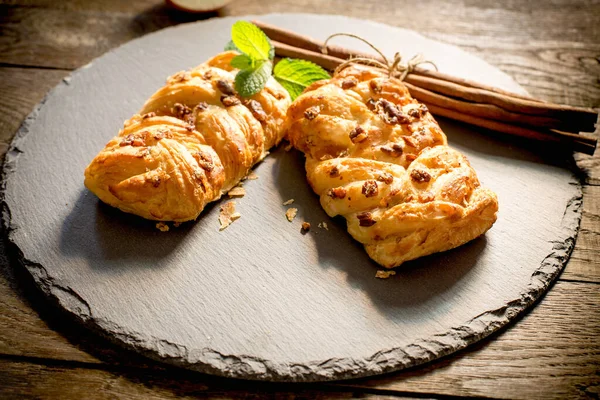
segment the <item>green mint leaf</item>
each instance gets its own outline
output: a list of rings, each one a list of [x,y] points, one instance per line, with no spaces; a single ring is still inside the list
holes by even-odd
[[[274,68],[274,77],[289,93],[293,101],[304,91],[304,89],[314,82],[325,79],[329,79],[330,75],[321,67],[311,62],[304,60],[287,58],[280,61]]]
[[[226,45],[224,48],[224,51],[232,51],[230,50],[241,52],[236,46],[232,40],[230,40]]]
[[[252,69],[253,65],[253,60],[245,54],[242,54],[235,57],[231,60],[230,65],[235,68],[242,70],[247,69]]]
[[[243,97],[249,97],[261,91],[271,75],[272,71],[272,62],[267,60],[258,61],[253,69],[245,69],[238,72],[235,79],[235,90]]]
[[[268,37],[255,25],[246,21],[238,21],[233,24],[231,32],[232,40],[238,50],[255,60],[268,60],[272,59],[274,54],[273,47]]]

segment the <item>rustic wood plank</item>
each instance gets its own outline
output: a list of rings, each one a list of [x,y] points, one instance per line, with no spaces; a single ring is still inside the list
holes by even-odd
[[[70,0],[66,1],[46,0],[0,0],[0,4],[15,6],[30,7],[39,7],[62,10],[73,10],[78,11],[85,10],[109,12],[118,12],[131,13],[155,11],[156,12],[164,12],[170,9],[166,5],[164,0],[130,0],[126,1],[120,0]]]
[[[146,12],[132,13],[63,10],[34,7],[20,7],[0,5],[0,63],[41,67],[68,69],[75,69],[87,63],[111,49],[132,39],[168,26],[197,19],[200,17],[182,13],[162,13],[151,9]]]
[[[583,190],[584,196],[583,211],[583,215],[577,239],[575,248],[567,265],[559,279],[567,279],[594,282],[600,282],[600,186],[584,186]]]
[[[600,323],[600,310],[596,306],[600,300],[597,284],[566,282],[558,282],[539,304],[519,322],[494,337],[457,354],[434,362],[424,367],[376,378],[352,381],[316,387],[321,389],[349,391],[358,390],[425,394],[430,395],[456,395],[522,398],[553,398],[592,395],[600,388],[600,344],[596,339]],[[282,385],[236,386],[239,382],[169,368],[163,371],[161,367],[150,362],[149,368],[114,367],[77,356],[71,349],[54,360],[75,360],[79,363],[31,359],[48,365],[37,365],[22,357],[4,357],[5,368],[0,368],[0,394],[17,393],[34,397],[46,392],[48,397],[74,398],[82,393],[98,390],[100,398],[110,395],[131,396],[172,396],[171,389],[178,387],[177,395],[185,396],[204,391],[214,394],[227,390],[227,396],[236,396],[236,389],[250,391],[260,388],[277,391]],[[44,344],[56,333],[48,329],[45,337],[31,337],[31,327],[22,324],[15,335],[22,342],[13,341],[13,347],[20,346],[25,351],[18,354],[36,357],[53,357],[46,350],[32,343]],[[36,318],[26,313],[16,312],[15,319],[31,320]],[[0,330],[4,335],[11,330],[1,318]],[[299,395],[312,386],[299,385],[294,388]],[[27,374],[37,379],[24,379]],[[4,354],[14,354],[1,349]],[[12,307],[10,312],[21,307]],[[124,365],[135,365],[124,361]]]
[[[115,371],[72,367],[60,365],[46,365],[28,362],[0,359],[0,397],[6,398],[35,399],[140,399],[194,399],[202,397],[235,399],[239,398],[268,399],[347,399],[354,398],[403,399],[407,397],[397,395],[369,394],[369,391],[382,392],[368,388],[338,388],[331,385],[289,385],[229,380],[181,371],[160,374],[153,371]]]
[[[565,398],[597,396],[600,389],[600,342],[596,339],[600,328],[600,292],[596,284],[558,282],[532,311],[522,320],[494,338],[476,345],[471,350],[446,359],[436,361],[423,368],[389,375],[384,377],[353,382],[347,387],[370,387],[435,394],[516,398]]]

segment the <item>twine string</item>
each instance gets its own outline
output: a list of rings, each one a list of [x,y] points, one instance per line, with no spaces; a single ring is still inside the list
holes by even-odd
[[[402,63],[402,57],[400,53],[396,52],[391,63],[380,49],[367,40],[357,35],[346,33],[337,33],[329,36],[325,41],[321,50],[323,54],[328,55],[327,43],[333,38],[339,36],[345,36],[357,39],[368,45],[380,55],[383,61],[378,60],[365,57],[352,57],[340,64],[334,71],[335,76],[344,69],[353,64],[359,64],[376,66],[388,72],[388,77],[397,76],[402,82],[407,75],[414,71],[417,66],[423,64],[429,64],[433,66],[437,72],[437,66],[433,61],[425,59],[422,53],[418,53],[406,62]]]

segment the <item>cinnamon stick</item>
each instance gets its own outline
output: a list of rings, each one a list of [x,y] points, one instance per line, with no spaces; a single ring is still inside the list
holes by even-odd
[[[254,20],[253,23],[263,30],[268,37],[274,40],[284,44],[322,54],[322,50],[324,46],[324,42],[319,41],[310,37],[303,35],[259,21]],[[542,101],[526,96],[506,91],[501,89],[465,79],[456,77],[435,71],[421,68],[417,68],[413,73],[419,75],[426,76],[451,82],[464,86],[481,89],[507,95],[514,97],[542,103]],[[361,57],[372,58],[382,62],[384,61],[378,55],[352,50],[339,46],[331,44],[327,46],[327,54],[334,57],[346,60],[353,57]]]
[[[511,112],[492,104],[466,102],[450,97],[444,96],[426,89],[422,86],[417,86],[410,83],[406,78],[404,83],[413,97],[422,102],[434,104],[478,117],[532,127],[545,128],[563,129],[567,131],[574,125],[566,120],[542,116],[521,114],[517,112]]]
[[[577,132],[582,131],[594,131],[594,126],[597,121],[598,115],[594,110],[540,102],[524,99],[515,99],[499,93],[484,90],[477,88],[466,87],[450,82],[435,78],[426,77],[414,74],[409,74],[404,81],[420,88],[425,89],[454,98],[460,98],[475,103],[483,103],[493,105],[508,111],[512,111],[519,114],[523,114],[541,116],[546,116],[553,119],[566,130],[572,129]]]
[[[586,154],[593,155],[596,147],[596,139],[586,136],[560,132],[550,130],[545,132],[541,132],[496,121],[492,121],[470,115],[463,114],[459,112],[441,107],[431,104],[426,104],[432,114],[456,120],[498,132],[505,133],[516,136],[541,141],[564,145],[575,151],[581,152]]]
[[[406,77],[406,81],[416,86],[451,97],[478,103],[487,103],[519,114],[540,116],[554,119],[560,122],[555,126],[561,129],[572,132],[587,131],[594,131],[598,116],[594,110],[547,103],[529,97],[507,92],[499,89],[434,71],[418,68]],[[366,53],[349,50],[339,46],[327,45],[328,55],[322,54],[323,43],[309,37],[302,35],[258,21],[254,21],[274,42],[276,52],[282,56],[304,58],[320,65],[327,69],[333,70],[342,61],[354,56],[366,57],[384,61],[378,56]],[[531,126],[537,126],[537,122],[532,122]]]
[[[432,113],[496,131],[536,140],[557,143],[586,154],[593,154],[597,143],[595,138],[577,134],[579,130],[592,130],[598,115],[592,110],[552,104],[498,90],[489,90],[483,85],[475,84],[459,78],[449,77],[439,73],[432,74],[428,70],[423,73],[412,73],[405,79],[405,83],[412,96],[427,105]],[[286,57],[299,58],[311,61],[331,71],[345,61],[338,56],[350,55],[351,51],[335,46],[328,46],[332,51],[326,55],[320,51],[322,44],[305,36],[258,22],[256,23],[270,36],[277,55]],[[356,52],[355,56],[377,57]],[[577,133],[563,132],[573,130]],[[277,39],[286,40],[286,44]]]

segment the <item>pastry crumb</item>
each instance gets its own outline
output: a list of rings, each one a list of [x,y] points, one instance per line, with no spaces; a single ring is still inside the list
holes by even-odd
[[[246,193],[245,189],[244,188],[240,186],[237,186],[233,188],[228,192],[228,196],[231,198],[232,197],[243,197]]]
[[[231,201],[221,206],[221,211],[219,217],[220,226],[219,231],[221,231],[228,227],[232,222],[240,218],[242,216],[235,211],[235,201]]]
[[[292,149],[293,145],[289,142],[285,145],[284,150],[284,151],[288,152]]]
[[[391,270],[391,271],[382,270],[378,270],[376,273],[375,277],[381,279],[387,279],[392,276],[396,274],[396,271]]]
[[[320,222],[318,225],[319,228],[324,229],[328,231],[328,226],[326,222]]]
[[[289,208],[286,212],[286,217],[290,223],[291,222],[292,222],[296,216],[298,211],[298,209],[296,208]]]
[[[311,228],[311,224],[308,222],[303,222],[301,228],[301,232],[302,234],[306,234],[310,229]]]
[[[175,228],[179,227],[181,224],[181,222],[174,222],[173,225]]]
[[[294,199],[290,199],[282,203],[284,206],[291,205],[293,203],[294,203],[295,200]]]
[[[158,222],[156,225],[156,228],[162,232],[166,232],[169,231],[169,227],[166,223],[162,222]]]
[[[250,174],[246,176],[246,179],[249,180],[256,180],[260,177],[253,172],[250,173]]]

